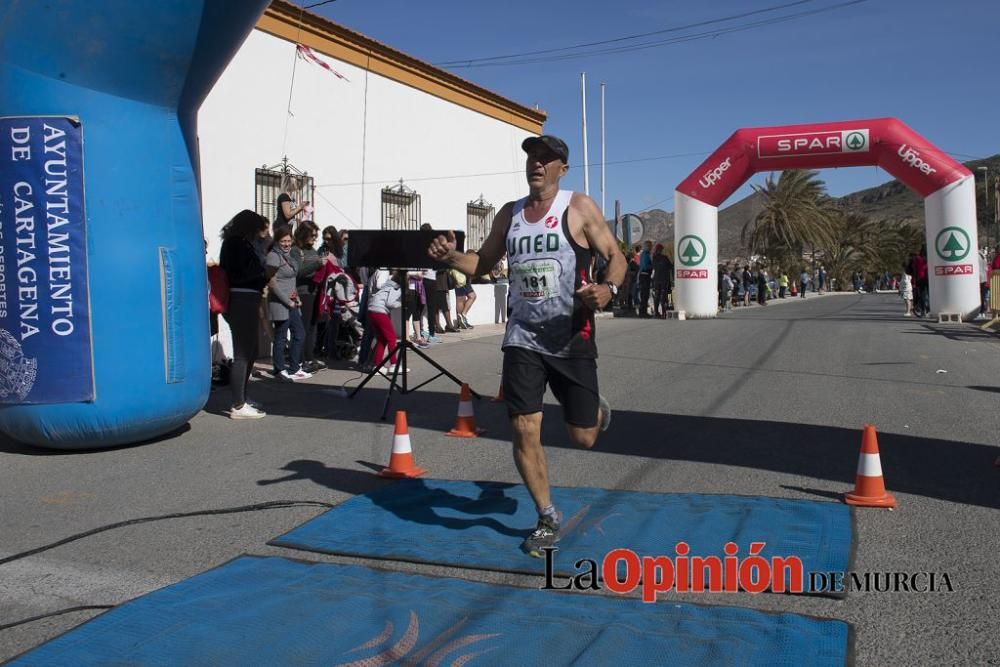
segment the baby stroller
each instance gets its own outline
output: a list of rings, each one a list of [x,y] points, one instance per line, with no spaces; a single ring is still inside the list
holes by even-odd
[[[338,269],[327,277],[324,287],[325,303],[330,319],[327,325],[327,338],[326,342],[327,356],[335,360],[350,361],[357,356],[364,329],[359,319],[359,286],[350,274]]]

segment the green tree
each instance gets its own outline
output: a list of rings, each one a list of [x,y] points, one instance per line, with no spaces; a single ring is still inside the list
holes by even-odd
[[[767,177],[763,186],[752,186],[756,192],[762,196],[763,206],[760,212],[743,226],[741,238],[752,254],[760,254],[783,266],[800,265],[804,248],[815,249],[831,246],[836,241],[836,222],[840,213],[826,193],[825,183],[817,177],[817,172],[810,170],[789,170],[781,173],[776,181],[771,174]]]
[[[822,249],[823,259],[831,278],[835,278],[839,286],[850,285],[850,277],[856,270],[868,277],[888,271],[897,275],[923,242],[923,233],[919,227],[905,221],[873,220],[861,215],[841,213],[834,221],[835,237],[833,242]]]

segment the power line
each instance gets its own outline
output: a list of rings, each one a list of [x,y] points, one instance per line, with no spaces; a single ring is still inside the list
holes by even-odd
[[[523,170],[487,172],[465,174],[437,175],[433,176],[404,178],[407,183],[489,177],[496,176],[506,176],[522,173]],[[610,161],[604,164],[613,166],[691,157],[704,157],[710,155],[716,148],[711,151],[701,151]],[[399,176],[391,179],[378,179],[370,181],[356,182],[315,184],[314,188],[358,187],[374,185],[391,185],[399,182]],[[936,151],[954,157],[985,161],[986,157],[945,150],[931,146],[913,146],[918,149]],[[583,164],[569,166],[569,170],[581,169]]]
[[[659,205],[667,202],[673,198],[673,194],[671,196],[660,200],[640,210],[635,212],[636,214],[645,212],[651,210],[655,207]]]
[[[403,179],[408,183],[416,182],[486,177],[493,176],[505,176],[522,173],[524,169],[520,170],[476,173],[407,178]],[[712,151],[702,151],[698,152],[676,154],[606,162],[607,165],[618,165],[678,158],[708,156]],[[395,184],[399,182],[399,177],[392,179],[345,183],[330,183],[313,185],[315,188],[356,187],[368,185]],[[569,169],[580,169],[584,165],[571,165]]]
[[[442,66],[468,64],[551,53],[624,41],[684,30],[737,19],[778,10],[815,1],[816,0],[798,0],[787,4],[778,5],[757,10],[665,29],[604,40],[548,49],[496,56],[457,60],[438,63],[435,65]]]
[[[406,182],[410,183],[498,176],[508,176],[514,174],[522,173],[522,170],[512,171],[488,172],[472,174],[462,174],[407,178]],[[709,155],[714,151],[701,151],[697,152],[684,153],[638,158],[608,162],[607,165],[622,165],[691,157],[704,157]],[[399,179],[395,178],[390,180],[378,180],[362,182],[317,184],[314,188],[359,187],[375,185],[388,185],[398,183]],[[957,152],[945,150],[931,146],[915,146],[915,148],[926,150],[934,150],[953,157],[963,158],[970,158],[974,160],[984,160],[988,158]],[[673,198],[673,192],[671,195],[635,212],[641,213],[667,202]],[[320,193],[316,193],[325,201],[333,205],[329,200]],[[571,165],[570,169],[580,169],[584,165]],[[338,209],[338,213],[349,220],[348,216]]]
[[[512,66],[574,60],[600,55],[623,53],[713,38],[728,34],[769,26],[846,7],[863,3],[870,0],[851,0],[815,10],[806,11],[754,22],[681,36],[671,39],[625,46],[536,58],[525,58],[517,60],[471,63],[466,65],[460,64],[451,65],[450,69],[459,69]],[[460,63],[467,61],[456,61]]]
[[[321,0],[323,1],[308,5],[304,6],[304,9],[310,9],[332,3],[337,0]]]

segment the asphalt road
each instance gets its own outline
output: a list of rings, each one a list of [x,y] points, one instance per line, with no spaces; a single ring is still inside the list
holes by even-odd
[[[843,619],[855,625],[858,665],[1000,664],[1000,568],[1000,469],[992,465],[999,454],[1000,338],[970,325],[944,325],[903,317],[898,296],[850,294],[795,299],[735,311],[711,321],[599,320],[601,388],[615,410],[611,428],[591,452],[569,447],[552,397],[543,427],[552,484],[666,492],[727,493],[830,500],[852,487],[864,423],[877,425],[886,484],[899,502],[898,510],[858,510],[856,572],[947,572],[954,592],[853,592],[844,600],[783,595],[669,595],[666,599],[741,606]],[[350,401],[323,391],[354,376],[344,371],[327,371],[300,385],[255,381],[250,391],[270,413],[265,420],[236,422],[223,417],[227,392],[214,391],[208,407],[178,433],[148,444],[111,450],[67,453],[31,449],[0,440],[0,558],[103,525],[132,518],[289,499],[336,503],[384,484],[371,471],[388,460],[393,426],[379,420],[386,383],[379,380]],[[218,565],[242,553],[273,554],[330,562],[365,562],[265,546],[267,541],[323,511],[314,506],[159,521],[106,532],[0,566],[0,624],[77,605],[117,604]],[[441,378],[392,404],[407,409],[416,461],[436,478],[519,481],[510,457],[509,430],[501,403],[477,403],[478,423],[489,431],[476,442],[444,437],[455,420],[456,388]],[[497,393],[500,337],[496,328],[483,327],[430,350],[431,355],[487,397]],[[92,611],[57,616],[0,632],[0,660],[10,658],[98,614]],[[379,561],[376,566],[537,588],[541,580],[527,576]],[[414,379],[429,377],[429,366],[411,357]]]

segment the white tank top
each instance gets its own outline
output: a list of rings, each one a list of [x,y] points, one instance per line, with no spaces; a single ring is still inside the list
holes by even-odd
[[[519,347],[558,357],[597,357],[594,334],[594,314],[574,294],[584,281],[590,281],[591,250],[577,245],[569,231],[568,221],[569,205],[574,192],[560,190],[547,213],[538,222],[530,222],[524,218],[524,209],[528,199],[524,198],[514,203],[511,220],[506,236],[506,245],[509,268],[509,302],[510,312],[503,347]]]

